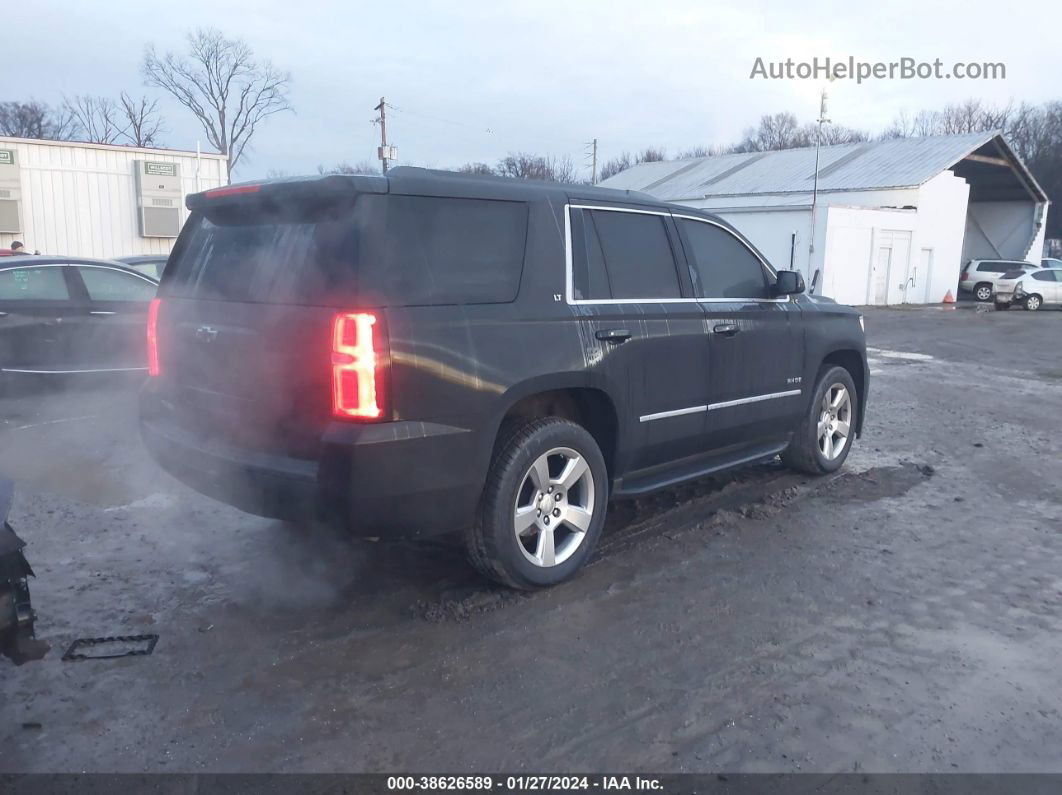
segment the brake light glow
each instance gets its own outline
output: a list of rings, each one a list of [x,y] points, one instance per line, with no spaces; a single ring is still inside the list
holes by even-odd
[[[383,334],[378,317],[371,312],[337,314],[333,322],[332,370],[333,392],[333,414],[338,417],[348,419],[374,420],[382,418],[384,414],[383,369],[386,363],[379,354],[385,352]]]
[[[207,198],[212,199],[227,196],[260,192],[261,188],[261,184],[250,184],[246,185],[229,186],[209,190],[205,192]]]
[[[159,364],[157,335],[158,327],[158,318],[160,306],[160,298],[155,298],[150,301],[149,307],[147,329],[147,338],[148,372],[149,376],[156,376],[160,375],[160,368]]]

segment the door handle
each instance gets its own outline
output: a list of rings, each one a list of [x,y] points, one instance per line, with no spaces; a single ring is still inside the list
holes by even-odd
[[[113,311],[91,310],[89,314],[91,315],[104,316],[109,316],[117,314]]]
[[[600,330],[595,333],[595,337],[599,340],[615,344],[624,342],[631,337],[631,332],[626,329],[611,329],[607,330]]]
[[[717,334],[725,336],[732,336],[738,333],[740,329],[736,323],[722,323],[714,326],[713,331]]]

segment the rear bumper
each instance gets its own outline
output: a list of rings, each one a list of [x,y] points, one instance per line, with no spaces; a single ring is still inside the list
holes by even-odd
[[[256,515],[289,520],[317,519],[342,524],[358,535],[413,537],[431,535],[462,529],[472,521],[481,490],[486,463],[477,453],[474,435],[466,429],[424,422],[399,422],[370,425],[331,424],[324,436],[320,460],[299,459],[225,447],[141,410],[141,435],[150,454],[166,471],[199,492]]]

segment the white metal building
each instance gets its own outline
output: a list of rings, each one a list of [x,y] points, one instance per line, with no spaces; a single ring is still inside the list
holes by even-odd
[[[821,147],[817,199],[813,204],[815,148],[741,154],[639,164],[600,183],[607,187],[646,191],[658,198],[708,210],[728,220],[758,246],[776,267],[799,269],[816,292],[850,304],[940,303],[949,289],[954,297],[962,264],[973,258],[996,258],[1038,261],[1042,253],[1048,200],[1045,193],[999,133],[909,138]]]
[[[187,194],[228,184],[228,165],[226,156],[174,150],[0,137],[0,248],[9,248],[12,241],[21,240],[28,250],[49,254],[107,258],[131,255],[168,253],[187,215],[184,203]]]

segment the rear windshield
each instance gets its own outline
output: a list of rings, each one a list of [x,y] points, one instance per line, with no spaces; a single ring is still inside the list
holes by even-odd
[[[166,270],[161,294],[182,297],[241,302],[312,303],[329,294],[349,299],[352,294],[357,249],[353,207],[328,209],[310,213],[262,214],[249,208],[206,216],[196,213],[190,217],[175,249],[172,266]]]
[[[527,237],[528,209],[525,203],[433,197],[370,195],[362,195],[353,206],[266,212],[252,203],[206,216],[193,213],[181,235],[161,290],[163,295],[222,301],[339,305],[361,303],[379,305],[424,305],[510,302],[517,296]]]

